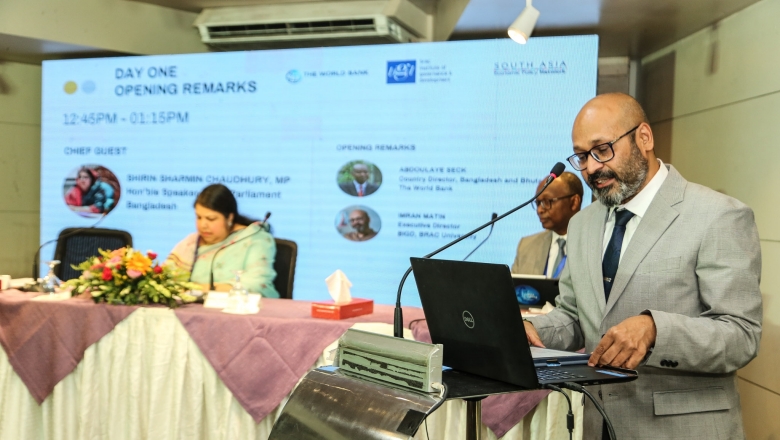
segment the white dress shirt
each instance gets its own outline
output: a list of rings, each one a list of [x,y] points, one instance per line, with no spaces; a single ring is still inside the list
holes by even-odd
[[[365,181],[363,184],[358,183],[356,180],[353,180],[353,183],[356,189],[357,194],[360,195],[361,193],[361,188],[362,190],[362,195],[366,196],[365,195],[365,189],[366,185]]]
[[[668,175],[668,170],[660,159],[657,159],[660,165],[659,169],[647,185],[634,197],[630,201],[609,210],[603,241],[603,245],[602,260],[611,238],[615,223],[615,211],[626,209],[635,214],[627,223],[624,237],[622,243],[620,257],[621,262],[629,243],[639,224],[644,216],[652,201]]]
[[[554,267],[559,251],[558,238],[562,238],[567,241],[567,234],[561,235],[557,234],[555,231],[551,231],[552,233],[552,242],[548,253],[548,257],[545,274],[546,278],[552,278],[555,272],[556,267]],[[568,250],[567,249],[568,243],[564,244],[564,251]]]

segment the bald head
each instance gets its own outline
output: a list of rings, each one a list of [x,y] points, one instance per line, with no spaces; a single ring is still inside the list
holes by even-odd
[[[583,197],[584,193],[583,185],[580,179],[574,174],[567,171],[562,173],[560,177],[556,180],[559,180],[565,184],[571,194],[577,194],[581,198]]]
[[[573,148],[582,169],[582,177],[594,191],[594,195],[605,205],[612,206],[625,203],[638,193],[654,175],[659,166],[655,156],[653,134],[644,111],[639,103],[629,95],[618,93],[610,93],[597,96],[586,103],[576,117],[572,131]]]
[[[370,221],[370,218],[366,211],[359,209],[355,209],[350,212],[349,217],[349,222],[351,227],[357,231],[362,233],[368,230]]]
[[[542,226],[546,229],[554,231],[560,235],[566,235],[570,219],[580,210],[582,201],[583,192],[583,188],[582,184],[577,176],[569,172],[563,172],[561,176],[553,181],[537,199],[535,207]],[[537,189],[537,193],[543,187],[546,179],[542,179]]]
[[[586,103],[576,117],[573,130],[577,130],[578,126],[586,125],[596,123],[607,128],[611,128],[619,132],[622,129],[626,130],[641,123],[649,123],[646,115],[640,104],[632,97],[626,94],[620,93],[608,93],[597,96]]]

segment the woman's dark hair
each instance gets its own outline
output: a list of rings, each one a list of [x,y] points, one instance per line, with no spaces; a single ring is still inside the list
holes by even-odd
[[[96,180],[96,176],[93,170],[85,166],[82,166],[78,171],[76,176],[77,180],[81,173],[84,173],[88,175],[90,179],[90,188],[94,185]]]
[[[248,226],[256,220],[238,214],[237,202],[233,194],[225,185],[219,184],[212,184],[203,189],[196,199],[194,205],[200,205],[206,208],[223,214],[226,218],[233,214],[234,222],[239,225]]]

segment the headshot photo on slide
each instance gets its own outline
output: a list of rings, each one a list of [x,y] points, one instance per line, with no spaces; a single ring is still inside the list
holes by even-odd
[[[381,220],[378,214],[373,209],[360,205],[354,205],[342,209],[337,216],[335,224],[336,229],[341,236],[348,240],[358,242],[367,241],[377,236],[381,228]]]
[[[87,164],[72,169],[65,178],[63,189],[63,195],[66,205],[74,212],[81,216],[88,217],[96,217],[108,213],[116,207],[120,197],[121,191],[119,182],[115,174],[104,166],[95,164]]]
[[[340,168],[337,175],[337,183],[340,189],[345,193],[351,196],[358,197],[364,197],[369,196],[377,191],[380,187],[382,183],[382,174],[379,168],[373,163],[363,160],[355,160],[347,163]]]

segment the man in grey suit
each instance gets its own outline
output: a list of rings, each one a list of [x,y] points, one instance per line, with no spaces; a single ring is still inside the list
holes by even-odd
[[[760,340],[762,307],[759,285],[761,258],[757,230],[751,209],[734,199],[685,180],[672,166],[664,164],[654,156],[653,133],[639,104],[626,94],[599,95],[585,105],[576,118],[572,133],[575,154],[568,159],[582,174],[598,200],[575,216],[569,225],[569,260],[562,274],[556,308],[547,315],[531,319],[524,324],[531,344],[572,351],[583,347],[592,353],[589,364],[621,367],[639,370],[639,379],[629,383],[594,387],[620,439],[744,439],[735,372],[756,357]],[[606,438],[600,416],[588,402],[584,417],[584,439]]]
[[[545,275],[551,278],[558,278],[565,264],[567,248],[566,244],[568,225],[571,218],[580,210],[583,194],[583,185],[577,176],[569,172],[563,172],[560,177],[553,181],[534,203],[538,217],[545,231],[522,238],[518,244],[515,258],[512,268],[512,273],[523,274]],[[544,179],[537,188],[537,192],[543,187]]]

